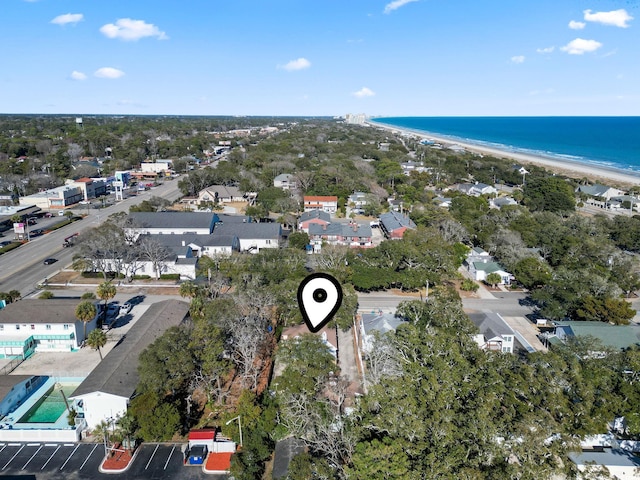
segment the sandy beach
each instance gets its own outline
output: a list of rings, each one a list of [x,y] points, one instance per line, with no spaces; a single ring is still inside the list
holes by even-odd
[[[446,138],[440,137],[436,134],[415,131],[373,122],[368,122],[369,126],[398,133],[432,140],[446,147],[457,145],[472,153],[510,160],[522,165],[535,164],[555,173],[578,179],[587,178],[594,182],[622,188],[640,185],[640,173],[628,172],[621,170],[585,164],[568,160],[555,159],[522,153],[508,151],[456,141]]]

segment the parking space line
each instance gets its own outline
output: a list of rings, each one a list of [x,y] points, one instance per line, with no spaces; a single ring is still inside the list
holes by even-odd
[[[0,450],[0,454],[7,446],[6,444],[2,444],[2,448]]]
[[[164,466],[163,470],[167,470],[166,469],[168,465],[172,455],[175,450],[176,446],[175,444],[174,444],[172,449],[170,453]]]
[[[155,455],[159,447],[159,444],[157,444],[146,466],[145,465],[145,470],[147,470]]]
[[[39,452],[43,447],[41,444],[39,447],[27,461],[23,466],[21,469],[21,470],[25,470],[26,467],[31,461]],[[29,445],[29,444],[26,446],[36,446],[34,445]]]
[[[83,470],[82,469],[88,461],[91,456],[95,450],[98,446],[98,444],[96,444],[87,457],[80,467],[79,470]]]
[[[2,470],[5,470],[8,465],[12,462],[21,451],[21,450],[25,448],[25,445],[22,445],[9,461],[3,466]]]
[[[59,470],[61,471],[66,465],[70,460],[73,455],[80,446],[80,444],[77,444],[74,449],[68,457],[67,459],[62,465]],[[67,444],[64,445],[67,446]],[[70,444],[69,446],[71,446]]]
[[[61,447],[61,445],[58,445],[54,452],[53,451],[51,455],[49,458],[42,467],[41,470],[43,470],[51,460],[53,457],[58,451]]]

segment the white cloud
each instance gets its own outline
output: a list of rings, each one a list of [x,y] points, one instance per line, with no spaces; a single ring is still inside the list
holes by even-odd
[[[66,14],[60,15],[52,19],[50,23],[60,25],[72,24],[76,24],[84,19],[83,14],[73,14],[70,13]]]
[[[102,67],[94,72],[94,76],[101,78],[113,79],[117,79],[125,75],[125,73],[118,69],[110,67]]]
[[[551,46],[551,47],[542,48],[538,48],[536,51],[537,53],[544,54],[552,53],[555,49],[555,46]]]
[[[385,14],[388,14],[397,9],[409,3],[415,2],[419,0],[394,0],[386,5],[384,11]]]
[[[586,23],[578,21],[572,20],[571,20],[568,25],[570,29],[577,30],[585,29]]]
[[[358,91],[354,92],[353,93],[352,95],[358,98],[363,98],[368,97],[375,96],[375,92],[374,92],[370,89],[366,87],[364,87]]]
[[[600,42],[593,40],[589,40],[578,38],[576,38],[563,47],[561,47],[561,50],[568,53],[568,54],[579,55],[586,53],[594,52],[602,46]]]
[[[628,28],[628,22],[634,18],[627,13],[625,9],[616,10],[607,12],[593,12],[590,10],[584,10],[584,20],[592,22],[600,23],[604,25],[614,26],[622,28]]]
[[[289,71],[293,71],[302,70],[311,67],[311,62],[305,58],[302,57],[297,59],[289,61],[287,64],[277,67]]]
[[[118,39],[126,41],[136,41],[142,38],[149,37],[156,37],[160,40],[165,40],[169,38],[165,32],[159,30],[157,26],[147,23],[142,20],[135,20],[128,18],[122,18],[117,20],[115,24],[111,23],[103,25],[100,30],[107,38]]]
[[[520,64],[524,62],[525,60],[525,56],[521,55],[517,56],[515,56],[511,57],[511,62],[516,64]]]
[[[82,72],[76,71],[75,70],[70,74],[70,78],[74,80],[81,81],[86,80],[87,76],[87,75]]]

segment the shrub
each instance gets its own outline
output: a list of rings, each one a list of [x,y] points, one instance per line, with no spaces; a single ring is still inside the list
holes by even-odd
[[[467,278],[462,281],[460,288],[463,291],[470,291],[474,292],[478,290],[479,286],[477,283],[472,280]]]
[[[161,280],[176,280],[176,281],[180,279],[180,274],[161,274],[160,277]]]

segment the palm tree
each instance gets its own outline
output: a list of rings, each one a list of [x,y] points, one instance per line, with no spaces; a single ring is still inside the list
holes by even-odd
[[[115,297],[116,293],[116,289],[115,285],[111,284],[111,282],[104,282],[99,284],[97,288],[96,293],[99,298],[104,301],[103,321],[107,320],[106,319],[107,311],[107,304],[109,300]]]
[[[84,326],[83,337],[83,342],[87,337],[86,330],[87,324],[93,320],[96,317],[97,311],[96,307],[93,302],[86,300],[77,305],[75,312],[76,318],[83,322]]]
[[[99,329],[93,329],[90,333],[87,339],[87,344],[92,348],[97,350],[99,354],[101,362],[103,359],[101,352],[101,348],[105,346],[107,342],[107,337],[106,333]]]

